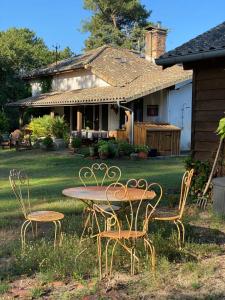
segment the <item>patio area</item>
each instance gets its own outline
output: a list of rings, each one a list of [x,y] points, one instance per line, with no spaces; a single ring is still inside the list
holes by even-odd
[[[149,233],[156,250],[157,259],[155,275],[150,269],[145,254],[144,247],[137,248],[141,259],[139,272],[135,271],[135,276],[130,276],[130,264],[128,255],[118,247],[115,251],[113,269],[113,279],[99,281],[98,259],[95,239],[87,239],[84,244],[79,241],[83,230],[82,215],[84,204],[80,201],[62,196],[62,190],[81,186],[79,178],[79,170],[85,166],[91,166],[93,162],[89,159],[81,159],[76,156],[72,156],[65,152],[48,153],[38,150],[32,150],[28,152],[17,152],[13,150],[0,150],[1,167],[0,180],[0,198],[1,204],[0,221],[1,251],[0,255],[1,273],[1,281],[0,290],[2,299],[9,299],[16,296],[22,299],[38,298],[43,299],[87,299],[99,299],[100,297],[110,299],[137,299],[137,297],[153,297],[165,299],[175,298],[179,291],[179,297],[206,297],[213,295],[213,285],[217,285],[217,293],[224,291],[224,277],[221,273],[223,266],[225,231],[223,220],[212,214],[210,208],[206,211],[199,211],[189,197],[184,216],[184,223],[186,231],[186,245],[181,251],[177,246],[177,232],[175,226],[162,222],[154,222],[150,224]],[[53,244],[54,234],[52,225],[44,224],[39,231],[39,236],[33,240],[32,235],[28,233],[26,256],[21,254],[20,227],[23,221],[19,206],[13,196],[8,180],[9,170],[14,168],[26,170],[30,178],[31,192],[31,203],[34,210],[52,210],[65,214],[62,224],[64,235],[62,246],[54,248]],[[184,171],[184,165],[183,158],[169,158],[167,159],[151,159],[143,161],[119,160],[107,161],[108,166],[117,165],[121,171],[121,182],[125,182],[131,178],[143,178],[150,182],[158,182],[163,188],[164,192],[162,203],[172,207],[178,202],[181,177]],[[212,273],[214,278],[212,283]],[[210,280],[211,284],[206,284]],[[219,298],[219,294],[214,297]]]

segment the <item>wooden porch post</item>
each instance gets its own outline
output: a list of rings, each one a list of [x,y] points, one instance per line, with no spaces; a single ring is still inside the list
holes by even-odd
[[[81,131],[82,129],[82,113],[78,107],[77,114],[77,131]]]
[[[131,131],[132,128],[130,127],[132,126],[131,121],[131,115],[130,111],[125,111],[126,117],[127,117],[126,124],[126,130],[129,141],[130,143],[132,138],[131,137],[132,132]]]
[[[50,115],[53,119],[55,114],[54,112],[55,111],[51,111],[50,114]]]
[[[100,103],[99,108],[99,130],[102,130],[102,106]]]
[[[70,106],[70,125],[69,123],[70,129],[70,135],[73,129],[73,108],[74,107]]]

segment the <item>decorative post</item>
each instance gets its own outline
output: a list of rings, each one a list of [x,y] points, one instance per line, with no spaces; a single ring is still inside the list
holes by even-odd
[[[70,135],[72,133],[73,129],[73,108],[74,107],[70,106],[70,125],[69,123],[70,131]]]
[[[78,107],[77,114],[77,131],[79,131],[79,133],[82,129],[82,113]]]

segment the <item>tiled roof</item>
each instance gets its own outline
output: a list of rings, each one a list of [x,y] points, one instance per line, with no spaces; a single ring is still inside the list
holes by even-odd
[[[13,106],[34,106],[38,107],[43,106],[59,106],[101,103],[110,103],[118,101],[127,102],[152,93],[172,86],[178,83],[192,78],[192,71],[184,71],[180,66],[176,66],[162,70],[162,68],[151,64],[140,58],[138,60],[141,66],[143,62],[143,67],[139,69],[135,63],[137,70],[133,73],[133,68],[131,68],[132,72],[126,75],[124,73],[124,69],[120,72],[116,69],[112,68],[111,79],[116,85],[116,82],[120,83],[122,78],[123,82],[123,85],[102,87],[89,88],[64,92],[54,92],[40,95],[24,99],[10,104]],[[145,69],[145,67],[146,62],[149,68]],[[142,68],[142,75],[140,71]],[[100,70],[100,65],[98,65]]]
[[[67,71],[79,68],[83,68],[84,66],[90,62],[106,48],[106,46],[102,46],[102,47],[88,51],[83,54],[74,56],[70,58],[57,62],[57,64],[54,63],[42,68],[37,69],[33,70],[28,73],[24,74],[22,77],[25,79],[27,79],[39,77]]]
[[[219,54],[225,56],[225,21],[219,25],[202,34],[178,47],[173,50],[167,52],[159,58],[156,62],[163,65],[179,63],[183,62],[185,56],[186,60],[192,61],[194,55],[198,55],[197,58],[202,59],[207,57],[202,54],[210,53],[211,56]]]

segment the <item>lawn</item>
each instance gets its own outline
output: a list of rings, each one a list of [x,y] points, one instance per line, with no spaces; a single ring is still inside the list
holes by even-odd
[[[89,240],[84,244],[78,243],[82,228],[82,221],[81,214],[83,206],[81,202],[63,197],[61,193],[62,189],[79,185],[78,171],[83,166],[91,165],[94,161],[64,152],[45,152],[37,150],[18,152],[11,150],[0,150],[0,201],[1,205],[0,218],[0,299],[11,299],[17,295],[21,299],[81,299],[85,296],[91,296],[84,299],[147,299],[151,298],[164,299],[219,299],[225,295],[225,275],[220,269],[225,267],[224,256],[225,228],[223,219],[213,215],[210,208],[206,211],[199,211],[190,199],[186,210],[185,221],[187,235],[185,248],[179,252],[176,246],[176,232],[173,226],[156,223],[151,224],[151,234],[156,248],[157,258],[157,270],[155,276],[148,270],[148,262],[140,248],[140,254],[142,258],[141,272],[133,277],[129,277],[129,265],[123,252],[119,249],[116,254],[114,278],[109,282],[99,282],[95,240]],[[36,209],[53,209],[65,213],[65,217],[63,221],[64,241],[61,248],[53,249],[53,228],[49,225],[41,228],[38,238],[34,240],[30,238],[28,244],[25,255],[21,253],[19,235],[20,226],[22,222],[22,216],[18,205],[11,192],[8,180],[9,170],[13,168],[22,169],[30,175],[32,206]],[[179,189],[181,176],[184,170],[183,158],[169,158],[167,159],[151,159],[144,161],[120,160],[111,160],[107,164],[120,166],[122,173],[122,181],[132,178],[145,178],[152,182],[159,182],[163,187],[166,197]],[[95,298],[90,297],[95,294]]]

